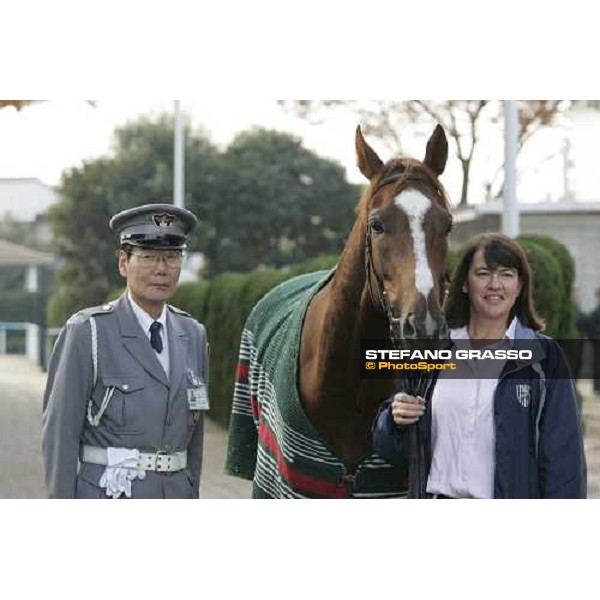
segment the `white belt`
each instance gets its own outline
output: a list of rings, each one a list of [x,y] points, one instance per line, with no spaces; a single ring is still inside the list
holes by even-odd
[[[158,451],[155,453],[140,452],[137,467],[139,469],[161,472],[175,472],[185,469],[187,465],[187,451],[181,451],[169,454],[164,451]],[[108,465],[107,448],[84,445],[81,451],[81,461],[94,464],[103,465]]]

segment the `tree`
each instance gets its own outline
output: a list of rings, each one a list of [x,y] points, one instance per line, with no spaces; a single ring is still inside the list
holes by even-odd
[[[33,100],[0,100],[0,109],[6,108],[8,107],[12,107],[19,111],[26,106],[38,102]]]
[[[328,110],[344,108],[353,111],[360,119],[365,133],[377,136],[395,152],[401,152],[401,141],[400,132],[410,123],[418,127],[425,124],[429,130],[433,124],[438,123],[442,125],[453,143],[456,157],[460,162],[462,173],[462,182],[459,206],[467,206],[471,169],[473,160],[480,138],[480,130],[483,122],[498,123],[502,116],[502,103],[498,101],[472,100],[423,101],[419,100],[395,101],[346,101],[324,100],[322,101],[281,101],[282,106],[302,118],[313,119]],[[540,128],[553,124],[560,115],[570,107],[571,101],[535,100],[519,102],[519,150]],[[500,169],[494,178],[496,182],[501,174]],[[501,195],[502,181],[499,186]]]
[[[530,139],[542,128],[556,124],[565,113],[575,104],[571,100],[532,100],[530,101],[519,101],[518,106],[519,127],[518,150],[519,153]],[[503,165],[499,165],[494,176],[490,180],[487,185],[488,189],[488,196],[492,198],[501,198],[504,192],[504,170]],[[546,157],[542,160],[547,160],[552,157],[558,152],[554,152]],[[500,115],[495,120],[500,121]]]
[[[321,254],[337,252],[354,219],[354,210],[359,194],[358,188],[347,183],[343,168],[332,161],[321,158],[301,146],[300,140],[286,133],[257,129],[237,136],[224,154],[225,174],[225,196],[209,220],[213,228],[208,237],[207,256],[213,274],[227,270],[246,271],[261,266],[281,266],[299,263]]]
[[[118,211],[138,205],[156,202],[172,203],[173,161],[173,119],[163,116],[153,121],[144,118],[116,129],[113,156],[89,161],[64,173],[61,184],[63,200],[49,210],[49,218],[54,234],[56,251],[63,264],[58,277],[59,286],[50,310],[52,324],[60,324],[73,312],[85,306],[102,303],[111,292],[124,284],[118,273],[115,253],[119,243],[108,227],[109,218]],[[217,162],[219,153],[202,132],[191,132],[186,141],[186,163],[188,172],[194,172],[200,164]],[[201,191],[204,198],[212,194],[213,185],[210,179],[203,180],[194,174],[195,189]],[[188,195],[189,204],[193,202],[191,191]]]
[[[204,253],[207,264],[206,275],[213,275],[227,270],[248,271],[263,265],[279,266],[298,263],[321,254],[338,251],[351,225],[359,190],[346,182],[342,167],[303,148],[299,140],[283,133],[258,130],[239,135],[225,152],[219,152],[202,131],[192,131],[188,125],[186,140],[186,206],[199,217],[199,226],[191,240],[190,249]],[[119,210],[147,203],[172,201],[173,173],[173,119],[164,116],[154,120],[143,118],[116,130],[112,156],[91,160],[64,173],[61,182],[63,200],[49,210],[49,217],[54,233],[56,250],[62,264],[58,279],[58,288],[51,301],[50,320],[53,325],[62,324],[70,314],[83,307],[101,303],[124,282],[118,273],[115,253],[119,243],[108,227],[109,218]]]

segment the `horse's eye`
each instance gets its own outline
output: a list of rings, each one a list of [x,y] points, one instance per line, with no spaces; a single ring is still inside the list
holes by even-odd
[[[379,220],[373,219],[370,222],[371,231],[375,234],[383,234],[385,231],[383,224]]]
[[[446,227],[445,234],[446,236],[450,234],[453,229],[453,222],[454,221],[450,220]]]

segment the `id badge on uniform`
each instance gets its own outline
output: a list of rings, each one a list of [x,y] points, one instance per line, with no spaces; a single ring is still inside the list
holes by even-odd
[[[206,391],[206,387],[204,383],[200,383],[200,387],[187,389],[188,410],[209,410],[209,405],[208,396]]]
[[[193,387],[187,389],[188,410],[192,411],[203,410],[209,410],[209,401],[205,383],[190,369],[188,369],[188,380]]]

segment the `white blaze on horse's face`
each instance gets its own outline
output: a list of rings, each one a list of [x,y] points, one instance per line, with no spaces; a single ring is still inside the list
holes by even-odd
[[[413,250],[415,262],[415,284],[416,290],[424,296],[426,300],[434,285],[432,274],[428,263],[425,232],[424,233],[423,223],[425,215],[431,206],[431,200],[419,191],[412,189],[403,191],[394,198],[394,201],[396,206],[402,210],[407,215],[413,241]]]

